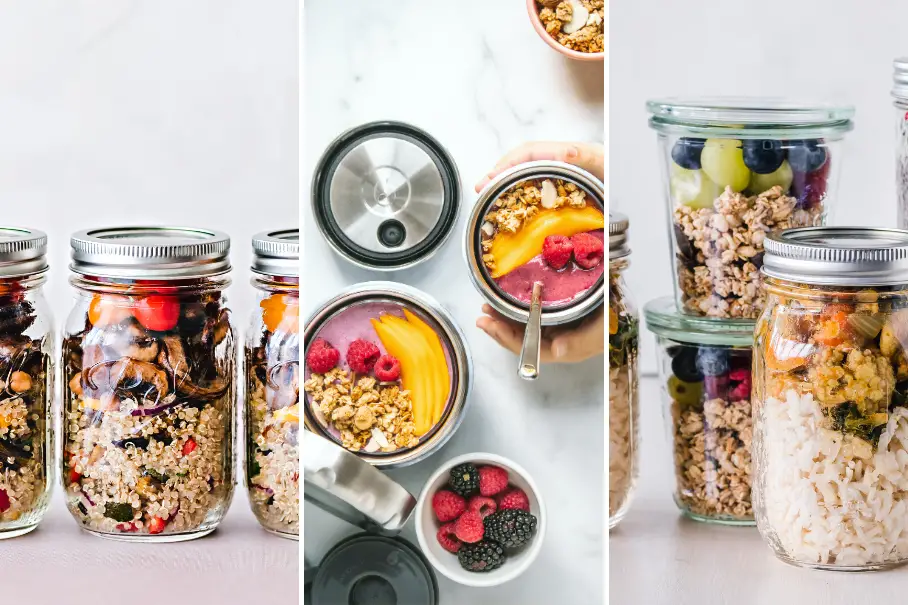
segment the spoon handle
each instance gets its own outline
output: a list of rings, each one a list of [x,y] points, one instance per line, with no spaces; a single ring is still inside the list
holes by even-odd
[[[518,375],[525,380],[534,380],[538,377],[539,373],[541,346],[541,303],[543,287],[542,282],[536,281],[533,287],[529,318],[526,328],[520,358]]]

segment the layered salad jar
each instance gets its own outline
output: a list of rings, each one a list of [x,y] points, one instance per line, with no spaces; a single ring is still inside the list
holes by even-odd
[[[71,238],[74,306],[65,326],[62,354],[63,392],[63,481],[69,510],[83,529],[98,536],[136,541],[176,541],[199,537],[214,530],[229,507],[234,485],[235,372],[236,346],[224,289],[229,283],[229,237],[219,232],[201,229],[160,227],[125,227],[80,231]]]
[[[42,290],[48,266],[46,260],[47,236],[40,231],[10,227],[0,227],[0,539],[18,536],[33,530],[41,520],[47,509],[52,488],[54,449],[52,413],[53,399],[53,356],[55,349],[54,323]]]
[[[892,93],[895,110],[896,154],[896,187],[898,199],[898,228],[908,228],[908,57],[897,58],[893,63],[893,84]]]
[[[721,321],[690,316],[679,312],[672,298],[666,297],[646,303],[644,310],[647,326],[657,337],[660,379],[665,406],[664,413],[672,449],[675,480],[674,500],[683,513],[694,520],[734,525],[752,525],[754,521],[752,502],[752,463],[751,454],[753,427],[751,408],[753,332],[755,321],[742,319]]]
[[[754,510],[759,531],[779,557],[789,563],[822,569],[871,570],[896,565],[908,560],[908,272],[908,231],[889,229],[830,227],[786,231],[767,238],[764,271],[768,296],[766,308],[757,323],[754,350]]]
[[[245,343],[245,372],[246,386],[245,409],[245,462],[246,482],[253,511],[264,528],[281,536],[298,539],[300,510],[299,495],[299,403],[300,399],[299,272],[299,231],[295,229],[260,233],[253,238],[253,284],[258,292],[258,306],[253,312]]]
[[[712,317],[757,319],[767,299],[760,274],[764,254],[763,243],[767,234],[789,228],[825,224],[834,203],[841,156],[841,139],[852,127],[853,108],[845,106],[805,105],[770,99],[720,98],[712,99],[669,99],[649,101],[650,125],[658,134],[661,170],[669,214],[676,301],[680,309],[687,314]]]
[[[638,343],[638,314],[623,277],[623,273],[629,265],[630,250],[627,244],[627,232],[629,224],[626,216],[616,213],[609,214],[609,462],[609,528],[613,527],[619,523],[628,509],[634,484],[638,474],[639,452],[638,369],[637,363]]]

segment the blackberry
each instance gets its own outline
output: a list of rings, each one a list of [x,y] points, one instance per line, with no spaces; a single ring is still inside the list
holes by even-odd
[[[450,474],[449,485],[454,492],[463,497],[466,498],[478,492],[480,479],[478,469],[472,464],[466,463],[457,466],[451,469]]]
[[[498,543],[507,548],[512,548],[520,546],[528,542],[535,532],[537,525],[537,520],[535,516],[525,511],[516,509],[505,509],[487,516],[484,520],[485,537]]]
[[[460,548],[457,555],[460,564],[465,570],[475,572],[484,572],[493,570],[502,566],[506,560],[506,556],[501,545],[489,540],[484,539],[476,543],[464,543]]]

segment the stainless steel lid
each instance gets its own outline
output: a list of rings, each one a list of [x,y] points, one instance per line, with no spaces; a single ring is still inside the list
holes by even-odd
[[[445,149],[427,133],[413,126],[398,122],[383,121],[366,124],[344,132],[327,148],[316,169],[311,192],[313,211],[318,227],[333,249],[353,263],[366,268],[394,270],[411,266],[431,256],[448,238],[456,221],[460,203],[460,183],[455,163]]]
[[[309,431],[303,431],[305,455],[301,457],[304,468],[304,499],[336,517],[369,531],[393,535],[402,531],[416,504],[416,500],[409,492],[370,464],[332,442]]]
[[[43,273],[49,268],[46,261],[47,243],[47,237],[45,233],[37,230],[13,227],[0,227],[0,278],[21,277]]]
[[[268,231],[257,234],[252,238],[253,255],[252,271],[259,274],[292,277],[299,277],[299,229],[285,229],[287,230]]]
[[[896,100],[904,102],[908,101],[908,57],[897,58],[893,62],[893,86],[891,94]]]
[[[102,277],[134,279],[171,279],[205,277],[227,273],[231,269],[229,260],[230,238],[220,231],[183,227],[147,226],[133,226],[82,230],[74,234],[71,239],[72,257],[71,270],[78,274]]]
[[[627,233],[629,226],[629,221],[626,215],[615,212],[609,212],[609,259],[614,260],[628,256],[630,252],[628,245],[628,237]]]
[[[862,286],[908,284],[908,230],[860,227],[815,227],[813,228],[790,229],[768,236],[764,241],[765,254],[762,270],[766,275],[775,278],[818,285]]]

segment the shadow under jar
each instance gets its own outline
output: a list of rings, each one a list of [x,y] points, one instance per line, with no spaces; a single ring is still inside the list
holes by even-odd
[[[46,271],[46,235],[38,231],[0,226],[0,540],[25,534],[37,527],[47,509],[52,488],[53,432],[52,414],[53,374],[52,356],[55,348],[53,322],[43,292]]]
[[[245,408],[246,445],[245,450],[246,483],[253,512],[264,528],[280,536],[299,539],[299,404],[300,400],[299,271],[299,231],[294,229],[257,234],[253,239],[253,285],[258,289],[258,308],[253,312],[245,346],[246,389]]]
[[[723,318],[758,318],[766,299],[760,271],[763,260],[763,242],[767,234],[789,228],[826,224],[835,197],[838,171],[841,163],[841,139],[852,127],[853,107],[824,105],[805,105],[770,99],[732,97],[707,99],[669,99],[649,101],[650,125],[658,133],[661,169],[668,212],[677,305],[686,314]]]
[[[752,485],[752,464],[751,453],[753,430],[751,409],[753,320],[730,320],[721,322],[679,314],[672,298],[664,297],[650,302],[643,308],[648,328],[657,336],[660,379],[666,408],[664,413],[672,449],[676,485],[674,500],[683,513],[694,520],[733,525],[752,525],[754,521],[751,497]]]
[[[756,327],[755,360],[754,508],[759,531],[782,561],[812,568],[853,571],[881,569],[908,561],[908,273],[908,230],[827,227],[786,231],[767,239],[765,271],[768,294],[767,306]]]
[[[125,227],[82,231],[72,236],[72,284],[76,289],[75,304],[66,325],[63,342],[63,478],[68,508],[84,530],[103,537],[135,541],[179,541],[200,537],[214,530],[229,507],[234,485],[235,370],[236,347],[224,290],[229,283],[229,237],[218,232],[199,229],[159,227]]]

